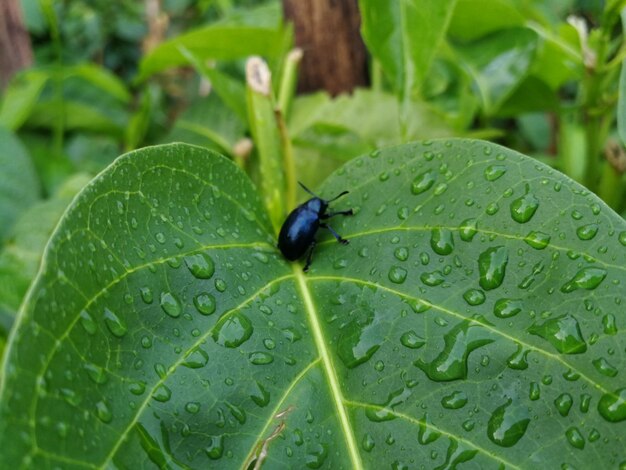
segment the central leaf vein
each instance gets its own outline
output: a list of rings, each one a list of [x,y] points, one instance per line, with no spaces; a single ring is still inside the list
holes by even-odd
[[[331,393],[331,397],[336,409],[341,428],[343,432],[353,469],[358,470],[363,468],[356,441],[344,404],[345,400],[342,393],[330,353],[327,347],[327,342],[318,319],[318,313],[314,304],[307,284],[307,280],[297,264],[293,264],[293,269],[296,280],[304,302],[306,311],[317,348],[321,357],[324,371],[328,379]]]

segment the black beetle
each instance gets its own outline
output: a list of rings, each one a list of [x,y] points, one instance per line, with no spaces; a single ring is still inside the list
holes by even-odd
[[[329,203],[348,193],[348,191],[344,191],[330,200],[325,200],[317,196],[300,182],[299,183],[303,189],[314,197],[294,209],[288,216],[281,228],[278,240],[278,247],[286,258],[291,261],[301,258],[309,248],[306,264],[303,269],[306,273],[311,263],[312,255],[316,243],[315,236],[318,228],[327,228],[341,244],[346,244],[350,242],[343,238],[331,227],[322,221],[337,215],[353,215],[352,209],[334,212],[327,212]]]

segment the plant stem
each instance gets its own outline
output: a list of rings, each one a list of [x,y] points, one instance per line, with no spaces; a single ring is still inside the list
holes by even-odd
[[[298,76],[298,69],[303,53],[301,49],[295,47],[287,56],[280,82],[278,101],[278,107],[283,118],[287,117],[289,112],[291,103],[295,94]]]
[[[279,129],[274,111],[275,107],[272,95],[271,75],[267,65],[260,57],[252,57],[247,61],[246,68],[247,100],[248,106],[249,126],[252,134],[259,159],[260,179],[261,192],[273,226],[277,234],[285,217],[285,179],[283,171],[283,148]]]
[[[281,139],[283,151],[285,175],[286,175],[286,190],[287,210],[289,211],[296,207],[297,181],[295,162],[293,156],[293,148],[288,134],[288,130],[280,109],[276,109],[275,112]]]
[[[49,24],[57,64],[53,75],[53,79],[55,94],[55,100],[58,107],[58,115],[53,128],[53,157],[60,157],[63,153],[65,125],[65,106],[63,93],[64,83],[62,57],[62,46],[58,23],[52,0],[41,0],[41,6],[44,14]]]

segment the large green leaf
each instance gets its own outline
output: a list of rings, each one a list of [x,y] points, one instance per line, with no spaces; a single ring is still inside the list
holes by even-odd
[[[179,144],[139,150],[119,159],[78,196],[49,243],[43,265],[7,346],[0,395],[0,468],[150,467],[243,468],[259,454],[268,468],[377,468],[381,465],[452,468],[464,463],[475,468],[614,468],[626,459],[625,322],[626,223],[583,187],[541,164],[498,146],[477,141],[453,140],[404,145],[353,160],[331,177],[320,193],[327,198],[346,188],[352,192],[333,207],[355,209],[355,216],[334,221],[333,226],[352,243],[345,247],[324,234],[308,275],[279,256],[261,200],[246,176],[229,161],[209,151]]]

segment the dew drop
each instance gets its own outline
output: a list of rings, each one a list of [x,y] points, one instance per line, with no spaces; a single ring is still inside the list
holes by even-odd
[[[423,370],[430,379],[436,381],[449,381],[467,378],[468,369],[467,362],[470,353],[480,347],[493,342],[492,338],[488,336],[488,331],[480,325],[470,320],[464,320],[447,332],[444,336],[444,348],[432,362],[428,363],[421,358],[414,362],[416,366]]]
[[[463,221],[459,228],[459,235],[462,241],[471,242],[478,230],[477,225],[477,219],[471,218]]]
[[[486,299],[486,297],[483,291],[479,289],[468,289],[463,295],[464,300],[471,306],[475,306],[480,305],[484,303]]]
[[[405,261],[408,259],[409,253],[408,249],[404,247],[399,247],[394,250],[394,255],[397,260],[401,261]]]
[[[519,223],[526,223],[531,219],[537,210],[539,205],[539,201],[533,194],[529,193],[529,186],[527,183],[526,188],[526,194],[512,201],[510,205],[510,212],[512,219]]]
[[[171,396],[171,391],[166,385],[162,384],[160,384],[155,390],[152,395],[152,398],[160,402],[166,402],[170,400]]]
[[[418,349],[423,346],[425,342],[424,338],[420,337],[414,330],[409,330],[401,335],[400,341],[402,345],[410,349]]]
[[[591,361],[598,372],[608,377],[615,377],[618,373],[618,369],[607,361],[605,358],[602,357]]]
[[[578,227],[576,233],[579,239],[585,241],[593,239],[597,233],[599,228],[598,224],[593,223]]]
[[[528,368],[528,361],[527,357],[530,351],[524,349],[521,344],[517,344],[517,351],[511,356],[507,360],[507,364],[509,368],[516,370],[524,370]]]
[[[525,243],[535,249],[539,250],[543,250],[548,246],[551,239],[550,235],[543,232],[537,231],[530,231],[524,239]]]
[[[145,286],[145,287],[140,288],[140,294],[143,301],[147,304],[151,304],[153,301],[153,293],[151,289],[149,287]]]
[[[407,274],[407,270],[401,267],[397,266],[392,266],[389,271],[388,276],[390,281],[396,284],[402,284],[406,280]]]
[[[626,231],[621,231],[618,237],[618,239],[621,245],[626,246]]]
[[[604,333],[607,335],[615,335],[617,332],[616,320],[614,315],[610,314],[607,314],[603,316],[602,320]]]
[[[260,351],[256,351],[258,352],[253,352],[249,354],[249,359],[252,364],[257,365],[266,365],[272,363],[274,360],[274,356],[268,352]]]
[[[80,396],[73,390],[71,389],[63,388],[59,390],[65,401],[69,404],[73,406],[78,406],[82,400]]]
[[[88,334],[93,335],[97,332],[97,325],[95,321],[91,315],[85,310],[80,312],[80,323],[83,328]]]
[[[540,387],[538,383],[536,382],[530,382],[529,398],[531,401],[535,401],[539,399],[540,397]]]
[[[180,316],[182,312],[182,307],[180,302],[177,297],[173,294],[169,292],[161,292],[160,303],[161,307],[165,313],[171,317],[176,318]]]
[[[445,281],[445,277],[441,271],[436,270],[432,272],[424,272],[420,275],[420,279],[424,284],[428,286],[433,287],[437,286],[441,284]]]
[[[401,220],[406,220],[409,216],[410,215],[409,208],[405,206],[402,207],[397,210],[397,217]]]
[[[305,457],[305,465],[309,468],[313,469],[317,469],[321,468],[324,464],[326,460],[328,454],[328,450],[326,444],[315,444],[314,449],[308,452]]]
[[[185,409],[188,413],[192,414],[196,414],[200,411],[201,405],[199,402],[189,402],[185,404]]]
[[[253,328],[249,319],[243,314],[239,312],[236,312],[217,324],[216,328],[211,335],[216,343],[230,348],[234,348],[239,346],[249,339],[253,332]]]
[[[366,433],[363,437],[361,444],[363,449],[367,452],[369,452],[374,448],[375,444],[374,440],[370,434]]]
[[[215,266],[211,257],[205,253],[197,253],[197,254],[186,256],[184,260],[187,267],[194,277],[201,279],[210,279],[213,275],[215,271]]]
[[[518,314],[522,311],[523,307],[523,301],[520,299],[515,299],[503,298],[496,301],[494,305],[494,315],[499,318],[509,318],[514,316]]]
[[[430,245],[434,252],[440,255],[448,255],[453,252],[454,246],[454,241],[452,233],[450,230],[441,228],[433,228],[431,234]]]
[[[343,331],[337,343],[337,353],[344,364],[349,368],[353,368],[368,361],[380,347],[385,338],[380,330],[378,322],[374,321],[374,316],[370,316],[364,325],[360,325],[353,321],[349,323],[342,329]]]
[[[591,401],[591,395],[587,394],[581,394],[580,399],[580,410],[582,413],[586,413],[589,409],[589,408]]]
[[[459,409],[465,406],[468,402],[468,398],[465,392],[459,391],[455,391],[448,395],[443,397],[441,401],[441,405],[445,408],[454,410]]]
[[[108,380],[108,376],[106,372],[106,369],[95,364],[91,363],[85,363],[83,367],[86,370],[87,374],[92,381],[97,384],[105,384]]]
[[[105,323],[110,332],[116,337],[121,338],[127,333],[127,327],[125,323],[113,312],[106,307],[104,310],[104,317]]]
[[[620,422],[626,420],[626,386],[625,388],[621,388],[612,393],[606,393],[600,398],[597,409],[601,416],[606,420],[610,422]]]
[[[226,283],[223,279],[218,278],[216,279],[215,280],[215,288],[220,292],[225,292],[227,288],[227,284]]]
[[[604,269],[595,267],[588,267],[582,269],[575,274],[573,278],[562,286],[560,290],[564,293],[570,293],[576,290],[581,289],[592,290],[599,286],[602,281],[606,278],[608,272]]]
[[[133,381],[129,386],[129,391],[133,394],[138,396],[143,394],[145,390],[146,386],[146,383],[141,381]]]
[[[192,369],[196,369],[204,367],[208,363],[209,357],[208,353],[199,347],[196,347],[187,354],[184,361],[182,365]]]
[[[441,436],[440,432],[436,430],[437,428],[433,426],[432,422],[429,417],[429,416],[426,412],[419,421],[418,428],[418,442],[422,445],[426,445],[431,443],[437,440]]]
[[[253,390],[250,395],[250,397],[255,404],[260,407],[264,407],[268,405],[270,401],[270,392],[265,389],[262,384],[257,381],[254,381]]]
[[[432,306],[428,303],[423,300],[419,299],[416,299],[410,303],[410,305],[412,309],[415,313],[420,314],[425,312],[429,310]]]
[[[228,402],[226,402],[226,406],[227,406],[232,416],[241,424],[245,424],[246,420],[247,420],[247,416],[244,410],[240,407]]]
[[[561,353],[568,354],[577,354],[584,353],[587,349],[587,345],[583,338],[579,323],[573,316],[566,314],[546,321],[540,325],[534,323],[528,328],[528,332],[534,335],[542,337],[555,347],[555,349]]]
[[[104,423],[111,423],[113,416],[111,411],[107,404],[103,401],[96,402],[96,414],[98,418]]]
[[[428,170],[417,175],[414,179],[412,183],[411,192],[416,195],[420,194],[426,191],[431,188],[436,180],[437,176],[436,171]]]
[[[396,418],[396,415],[393,410],[398,406],[405,402],[410,396],[412,392],[409,388],[403,388],[398,390],[391,392],[384,403],[375,407],[377,408],[367,408],[365,412],[367,418],[373,422],[382,422],[392,420]]]
[[[490,165],[484,169],[484,176],[486,180],[492,182],[498,179],[505,174],[507,170],[506,166],[502,165]]]
[[[571,408],[573,404],[573,400],[572,396],[568,393],[563,393],[555,399],[554,403],[560,415],[564,417],[568,415]]]
[[[221,435],[219,436],[208,436],[209,440],[209,444],[204,450],[207,456],[212,460],[217,460],[221,458],[223,454],[223,436]]]
[[[480,254],[478,262],[480,276],[479,281],[480,286],[485,290],[491,290],[500,286],[503,282],[508,261],[508,250],[503,246],[499,246],[495,247],[491,247]]]
[[[206,292],[202,292],[194,297],[193,301],[194,305],[198,312],[204,315],[210,315],[214,313],[216,309],[216,302],[215,297],[211,294]]]
[[[522,406],[512,406],[512,400],[508,399],[505,403],[497,408],[491,416],[488,422],[487,435],[490,440],[501,447],[512,447],[523,437],[530,422],[530,417],[526,408]]]
[[[584,438],[580,432],[577,427],[571,427],[566,430],[565,434],[568,441],[571,446],[578,449],[583,449],[585,445],[585,441]]]

